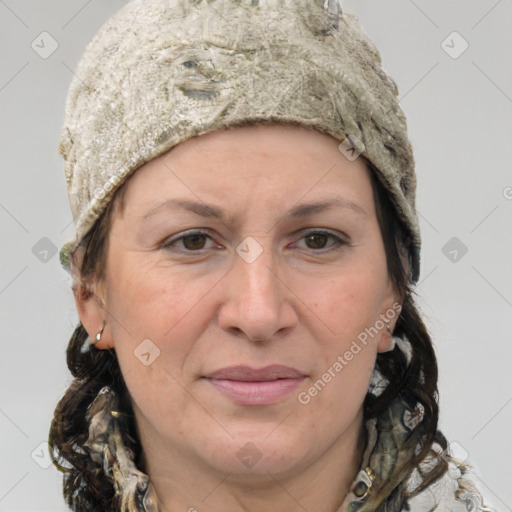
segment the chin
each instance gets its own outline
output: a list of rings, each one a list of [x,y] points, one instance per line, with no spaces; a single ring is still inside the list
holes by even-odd
[[[297,470],[297,466],[307,458],[307,453],[302,452],[307,445],[304,440],[300,440],[283,429],[279,436],[273,431],[275,424],[270,427],[268,423],[259,428],[244,428],[242,432],[235,433],[227,428],[233,437],[229,437],[227,433],[220,443],[218,438],[207,443],[211,447],[205,447],[205,453],[209,454],[207,463],[217,470],[223,473],[232,473],[230,480],[250,483],[267,482],[270,477],[269,473],[274,476],[287,474]],[[317,444],[311,439],[311,450]],[[296,449],[301,446],[301,453]],[[203,453],[198,453],[204,457]]]

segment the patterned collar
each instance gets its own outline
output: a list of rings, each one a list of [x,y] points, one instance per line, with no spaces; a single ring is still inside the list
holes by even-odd
[[[367,443],[363,457],[360,470],[351,484],[350,489],[341,506],[335,512],[355,512],[360,510],[371,494],[376,478],[387,479],[394,465],[407,455],[400,451],[400,446],[409,436],[412,430],[422,421],[424,414],[424,407],[418,402],[412,410],[404,400],[399,397],[393,401],[384,415],[378,419],[367,420],[365,424],[367,431]],[[409,500],[406,508],[398,508],[390,503],[385,510],[396,512],[406,511],[413,512],[497,512],[483,504],[483,499],[473,480],[473,466],[468,462],[457,459],[451,455],[435,441],[431,447],[438,455],[429,455],[420,464],[420,470],[425,474],[432,470],[439,462],[440,457],[448,462],[448,470],[442,477]],[[406,491],[412,492],[419,487],[423,480],[419,471],[416,467],[408,477]]]

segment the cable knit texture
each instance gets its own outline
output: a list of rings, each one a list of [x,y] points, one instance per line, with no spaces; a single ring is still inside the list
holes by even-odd
[[[69,258],[83,237],[107,206],[116,188],[140,166],[189,138],[251,120],[263,123],[282,122],[302,125],[332,136],[340,141],[340,150],[351,160],[361,153],[373,163],[407,229],[412,261],[412,282],[419,278],[420,233],[415,208],[416,180],[412,148],[408,139],[406,120],[398,102],[398,90],[394,81],[382,70],[380,53],[362,30],[355,15],[341,11],[337,0],[133,0],[117,12],[99,31],[87,47],[70,87],[59,150],[65,161],[65,171],[76,232],[75,237],[63,246],[60,253],[63,266],[69,268]]]

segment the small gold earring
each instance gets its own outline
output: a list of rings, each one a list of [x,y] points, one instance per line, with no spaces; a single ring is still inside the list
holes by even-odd
[[[101,337],[103,333],[106,323],[105,319],[103,322],[103,325],[99,332],[97,333],[95,337],[95,341],[91,343],[91,345],[95,345],[99,342],[101,341]]]
[[[386,328],[391,337],[391,347],[387,350],[383,352],[389,352],[394,350],[396,345],[396,341],[391,330],[389,322],[386,323]]]

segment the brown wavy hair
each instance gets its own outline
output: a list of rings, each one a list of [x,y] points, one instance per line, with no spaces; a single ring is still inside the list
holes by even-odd
[[[369,169],[377,216],[385,248],[388,274],[396,291],[402,299],[402,307],[393,335],[411,341],[412,355],[409,365],[404,353],[399,349],[377,354],[376,365],[389,384],[379,397],[368,392],[363,404],[364,421],[383,415],[393,400],[400,397],[413,407],[419,402],[424,406],[424,418],[411,433],[409,438],[401,448],[410,454],[402,465],[394,467],[391,477],[382,482],[375,480],[371,493],[360,512],[381,512],[400,510],[407,505],[407,500],[441,477],[447,470],[447,463],[439,456],[437,466],[424,476],[423,483],[410,495],[406,490],[407,478],[426,456],[436,454],[431,447],[435,441],[446,451],[448,441],[437,428],[439,415],[438,398],[438,366],[432,342],[414,299],[416,293],[403,264],[403,258],[410,259],[410,240],[378,176],[378,172],[368,160],[364,159]],[[89,336],[80,322],[72,334],[67,350],[67,364],[74,379],[56,407],[49,433],[50,453],[54,464],[63,474],[63,494],[66,502],[75,511],[95,511],[116,512],[120,510],[120,501],[116,495],[113,480],[105,476],[101,465],[92,460],[84,444],[88,437],[89,424],[86,419],[87,408],[102,387],[109,385],[120,397],[120,411],[126,414],[123,425],[123,443],[133,453],[135,463],[138,467],[142,451],[128,391],[114,349],[83,349]],[[116,204],[122,206],[126,181],[116,192],[105,211],[82,241],[81,246],[84,250],[79,279],[83,284],[74,289],[74,293],[91,294],[85,284],[89,279],[101,280],[105,271],[108,236]]]

